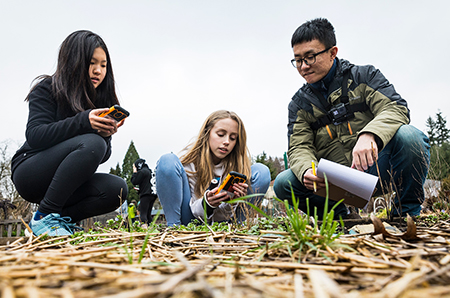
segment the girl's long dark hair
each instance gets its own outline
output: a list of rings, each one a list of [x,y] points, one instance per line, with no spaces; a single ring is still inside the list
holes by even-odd
[[[58,58],[57,68],[55,72],[52,76],[41,76],[37,79],[52,78],[52,90],[61,111],[68,115],[94,108],[105,108],[119,103],[115,90],[115,83],[110,56],[106,45],[100,36],[88,30],[80,30],[72,33],[64,40],[60,47]],[[106,76],[100,85],[96,89],[92,84],[89,73],[90,64],[94,51],[98,47],[102,48],[106,55],[107,60],[106,69]]]

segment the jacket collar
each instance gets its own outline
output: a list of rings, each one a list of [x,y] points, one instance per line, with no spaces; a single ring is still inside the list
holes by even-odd
[[[324,78],[317,82],[311,84],[312,87],[317,90],[324,91],[326,92],[329,88],[330,85],[334,78],[336,73],[337,63],[337,58],[335,58],[332,66],[327,74]]]

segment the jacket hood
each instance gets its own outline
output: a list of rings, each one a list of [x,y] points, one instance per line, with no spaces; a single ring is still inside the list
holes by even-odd
[[[137,159],[134,163],[134,164],[137,170],[141,170],[145,164],[145,159],[142,159],[141,158]]]

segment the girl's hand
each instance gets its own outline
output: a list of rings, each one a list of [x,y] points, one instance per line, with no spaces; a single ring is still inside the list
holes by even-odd
[[[233,184],[233,188],[235,196],[235,198],[236,198],[248,195],[247,194],[248,188],[248,184],[244,183],[235,183],[237,184]]]
[[[124,123],[125,121],[125,119],[121,120],[121,121],[117,123],[117,128],[121,127]]]
[[[223,201],[228,200],[230,199],[227,193],[226,192],[222,192],[216,195],[215,194],[215,193],[218,189],[218,187],[217,187],[206,193],[206,199],[207,199],[210,206],[217,208]]]
[[[97,131],[97,133],[103,137],[108,137],[116,133],[119,126],[123,125],[123,120],[118,124],[115,120],[108,117],[98,117],[101,113],[109,111],[108,107],[101,109],[93,109],[89,114],[89,120],[92,128]]]

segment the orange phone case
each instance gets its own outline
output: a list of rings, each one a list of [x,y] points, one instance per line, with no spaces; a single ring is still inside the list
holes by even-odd
[[[129,116],[129,112],[123,108],[118,105],[115,105],[111,107],[108,112],[101,113],[99,116],[102,117],[109,116],[114,119],[118,122],[124,119]]]
[[[229,192],[233,192],[232,185],[238,183],[244,183],[247,179],[248,178],[244,175],[237,172],[231,171],[226,177],[220,186],[215,194],[217,194],[219,193],[223,190]]]

